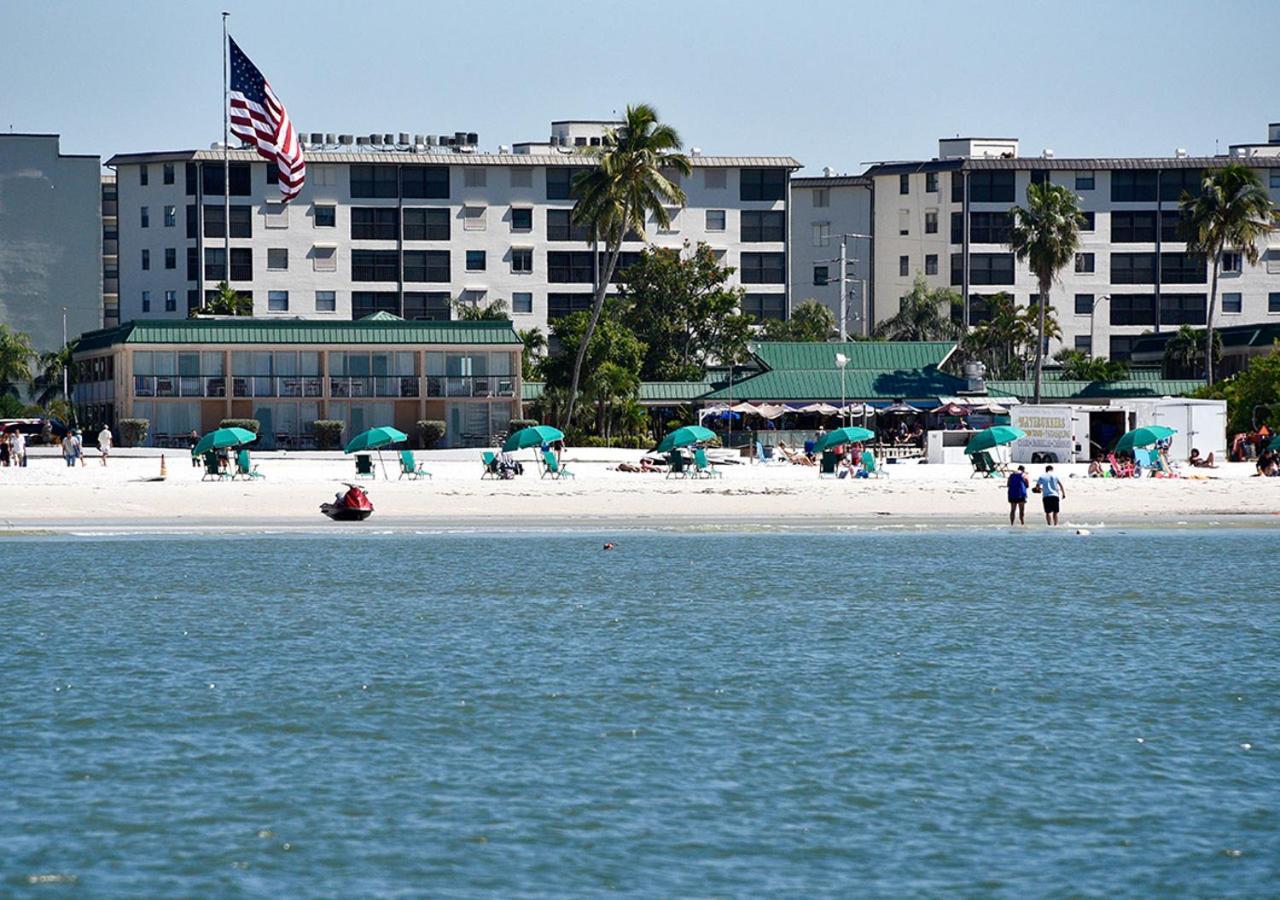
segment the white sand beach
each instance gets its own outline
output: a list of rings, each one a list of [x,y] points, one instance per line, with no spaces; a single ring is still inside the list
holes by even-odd
[[[329,522],[317,510],[353,474],[353,460],[338,453],[254,454],[264,479],[206,482],[181,451],[166,451],[167,480],[153,481],[160,471],[159,450],[117,451],[105,468],[91,449],[86,467],[67,468],[60,458],[38,449],[26,468],[0,468],[0,531],[103,529],[136,530],[373,527],[582,527],[600,525],[623,527],[812,527],[935,524],[1008,525],[1003,479],[971,478],[967,466],[906,463],[885,466],[885,477],[877,480],[820,478],[813,467],[750,463],[720,466],[721,478],[695,480],[617,471],[617,462],[638,460],[640,452],[570,448],[564,459],[576,478],[557,481],[539,478],[530,453],[525,452],[526,474],[511,481],[483,480],[478,450],[418,452],[417,457],[434,476],[430,481],[397,480],[397,456],[383,453],[390,479],[364,482],[377,511],[367,523],[342,525]],[[1215,470],[1183,470],[1194,477],[1175,479],[1088,479],[1085,465],[1057,466],[1068,493],[1062,505],[1064,526],[1091,527],[1131,524],[1223,523],[1280,524],[1280,479],[1255,478],[1251,464],[1226,464]],[[1027,509],[1028,526],[1043,526],[1038,499],[1033,494]],[[1033,479],[1044,467],[1027,466]]]

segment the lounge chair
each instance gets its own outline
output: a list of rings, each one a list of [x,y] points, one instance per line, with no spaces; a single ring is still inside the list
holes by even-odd
[[[1180,472],[1176,469],[1164,451],[1156,451],[1155,456],[1156,470],[1154,474],[1159,477],[1172,478],[1178,478],[1182,477]]]
[[[861,455],[861,462],[863,470],[868,478],[881,478],[886,474],[879,466],[875,454],[870,450],[864,450]]]
[[[704,449],[699,447],[694,450],[694,470],[693,477],[722,477],[722,473],[714,469],[708,460]]]
[[[1111,469],[1112,475],[1117,478],[1125,478],[1136,477],[1136,469],[1133,462],[1119,460],[1115,454],[1108,454],[1108,459]]]
[[[669,466],[666,478],[677,477],[688,477],[689,474],[686,469],[686,461],[684,455],[680,450],[676,449],[671,451],[668,457]]]
[[[545,478],[549,476],[557,480],[567,477],[572,478],[576,476],[558,461],[555,454],[552,450],[548,449],[542,451],[542,472],[541,477]]]
[[[377,478],[374,469],[372,456],[368,454],[358,453],[355,457],[356,477],[364,477]]]
[[[1137,475],[1148,474],[1153,478],[1158,472],[1159,466],[1156,451],[1142,448],[1134,448],[1133,453]]]
[[[836,475],[840,458],[840,455],[830,450],[824,450],[821,455],[819,476],[822,477],[830,475]]]
[[[419,480],[424,477],[429,479],[433,477],[421,464],[417,464],[412,450],[401,450],[399,455],[400,459],[400,473],[399,478],[409,477],[412,480]]]
[[[237,454],[236,461],[236,471],[232,478],[241,477],[249,479],[261,479],[266,477],[259,472],[256,464],[251,464],[250,455],[249,451],[245,449],[240,449]]]
[[[499,475],[497,456],[493,451],[486,451],[482,453],[482,461],[484,468],[482,475],[482,481],[486,478],[492,478],[497,479]]]
[[[971,454],[971,460],[973,467],[971,478],[981,474],[984,477],[995,477],[1001,472],[988,451],[979,451]]]
[[[222,480],[228,476],[221,468],[218,456],[215,452],[205,452],[203,455],[204,471],[201,481],[211,480]]]

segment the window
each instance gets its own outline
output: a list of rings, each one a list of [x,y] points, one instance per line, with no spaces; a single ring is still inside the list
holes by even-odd
[[[1110,301],[1110,324],[1114,326],[1154,326],[1156,318],[1155,313],[1155,296],[1151,294],[1114,294]]]
[[[447,282],[451,280],[450,252],[446,250],[416,250],[404,252],[404,282]]]
[[[511,253],[511,273],[526,274],[533,272],[533,250],[530,248],[512,248]]]
[[[149,166],[145,164],[139,165],[139,184],[146,187],[149,183]]]
[[[486,251],[480,250],[467,250],[465,254],[465,261],[466,271],[485,271],[486,267]]]
[[[830,241],[830,222],[819,222],[812,225],[812,245],[816,247],[825,247],[829,245]]]
[[[166,205],[163,209],[164,227],[176,227],[176,207],[172,205]]]
[[[740,201],[776,201],[785,199],[786,173],[784,169],[757,169],[745,168],[740,171]]]
[[[1225,314],[1240,314],[1242,311],[1242,293],[1238,292],[1227,292],[1222,294],[1222,302],[1221,311]]]
[[[1269,176],[1269,185],[1271,189],[1280,189],[1280,169],[1271,169]]]
[[[909,256],[903,255],[899,257],[899,275],[904,277],[909,275]]]
[[[462,211],[463,225],[464,231],[482,231],[486,230],[487,220],[487,207],[483,206],[465,206]]]
[[[336,246],[329,246],[317,245],[312,248],[313,270],[319,272],[333,272],[337,270]]]
[[[356,240],[395,240],[398,236],[398,221],[399,211],[392,207],[354,207],[350,209],[351,229],[351,239]]]
[[[910,192],[910,174],[904,173],[899,175],[899,191],[900,195],[908,195]]]
[[[287,291],[272,290],[268,292],[268,312],[284,312],[289,310],[289,295]]]
[[[223,205],[206,205],[204,209],[204,236],[210,238],[220,238],[225,236],[225,211]],[[231,218],[231,237],[252,237],[252,207],[245,205],[230,206]]]
[[[140,209],[140,228],[149,228],[149,208],[143,205]]]
[[[1081,171],[1075,173],[1075,189],[1078,191],[1090,191],[1095,189],[1095,174],[1091,171],[1085,172]]]
[[[350,166],[350,193],[353,198],[396,198],[398,193],[397,187],[396,168],[390,165],[373,165],[363,164]]]
[[[199,232],[199,212],[198,207],[193,204],[186,205],[186,237],[189,239],[195,239]]]
[[[1163,210],[1160,215],[1160,236],[1162,242],[1183,242],[1187,239],[1186,226],[1186,221],[1180,209],[1173,210]]]
[[[1117,170],[1111,172],[1111,200],[1115,202],[1129,202],[1154,201],[1157,197],[1157,172],[1137,170]]]
[[[1242,270],[1242,253],[1237,251],[1227,251],[1222,254],[1220,270],[1222,274],[1240,274]]]
[[[964,239],[964,221],[962,212],[952,212],[950,218],[950,241],[954,244],[962,244]]]
[[[146,313],[151,311],[150,291],[145,290],[141,292],[141,304],[142,312]]]
[[[287,228],[289,223],[289,209],[286,204],[276,201],[267,201],[263,207],[265,222],[265,227],[281,229]]]
[[[1014,283],[1014,254],[986,253],[973,253],[969,255],[970,285],[1010,285]],[[963,254],[953,252],[951,262],[951,280],[953,285],[961,285],[963,272]]]
[[[911,211],[903,209],[898,212],[898,232],[900,236],[904,236],[909,235],[910,231]]]
[[[379,312],[386,312],[397,316],[401,311],[398,293],[391,292],[357,291],[352,293],[352,319],[357,320]],[[337,371],[336,353],[330,353],[330,372]]]
[[[591,294],[548,293],[548,321],[553,322],[558,319],[578,311],[591,310],[594,298]]]
[[[144,272],[150,269],[150,253],[149,249],[141,249],[141,267]]]
[[[1160,254],[1161,278],[1162,283],[1175,284],[1204,284],[1207,280],[1207,269],[1205,257],[1201,255],[1183,252]]]
[[[1161,171],[1159,181],[1160,185],[1159,194],[1161,200],[1168,202],[1179,202],[1184,193],[1194,197],[1201,193],[1202,172],[1198,169],[1175,169]]]
[[[1280,313],[1280,293],[1272,292],[1268,294],[1268,313]]]
[[[781,294],[764,294],[748,293],[743,296],[741,306],[741,312],[753,318],[757,323],[770,319],[783,321],[786,317],[785,296]]]
[[[1162,325],[1169,326],[1189,325],[1205,326],[1207,318],[1207,298],[1205,294],[1162,294],[1160,298],[1160,317]]]
[[[194,310],[198,309],[200,306],[199,291],[196,289],[191,289],[187,291],[187,309],[189,313]]]
[[[176,290],[166,290],[164,295],[165,311],[168,312],[177,312],[177,294]]]
[[[705,230],[709,232],[722,232],[726,230],[726,210],[708,209],[705,213]]]
[[[1154,284],[1156,271],[1156,257],[1154,253],[1112,253],[1110,258],[1111,280],[1112,284]]]
[[[328,186],[336,186],[338,166],[332,165],[307,164],[306,181],[311,187]]]
[[[927,172],[925,175],[925,193],[938,193],[939,187],[938,172]]]
[[[1080,213],[1080,230],[1083,232],[1094,232],[1096,229],[1096,214],[1092,211]]]
[[[336,227],[336,207],[333,205],[320,205],[318,204],[313,207],[313,223],[314,227],[319,227],[332,228]]]
[[[996,244],[1007,245],[1010,239],[1012,224],[1012,219],[1008,212],[970,212],[970,244]]]
[[[278,185],[279,181],[279,170],[278,166],[273,166],[269,164],[265,167],[266,171],[265,178],[267,184],[273,186]]]
[[[1085,253],[1076,253],[1075,258],[1074,269],[1077,274],[1090,274],[1095,272],[1095,254],[1090,252]]]
[[[515,188],[532,188],[532,169],[523,167],[512,167],[509,170],[510,187]]]
[[[937,211],[925,211],[924,228],[926,234],[936,234],[938,231],[938,215]]]
[[[315,292],[315,312],[336,312],[336,292],[331,290]]]
[[[742,284],[785,284],[785,253],[747,253],[741,253],[740,280]]]
[[[565,167],[548,167],[546,171],[546,196],[548,200],[564,200],[573,199],[573,193],[572,186],[574,177],[579,170]]]
[[[166,270],[176,270],[176,248],[166,248],[164,251],[164,266]]]
[[[927,254],[925,257],[925,275],[938,275],[938,254]]]
[[[1030,176],[1030,183],[1033,185],[1040,185],[1042,186],[1050,184],[1050,178],[1047,170],[1032,170]]]
[[[1085,335],[1078,335],[1074,337],[1074,350],[1090,356],[1092,352],[1092,340],[1091,336]]]
[[[1015,201],[1015,173],[1011,170],[976,171],[969,174],[970,201],[975,202],[992,202],[1011,203]]]
[[[813,268],[813,284],[816,286],[826,286],[829,282],[829,273],[828,266],[824,265],[815,265]]]
[[[1113,243],[1154,243],[1156,239],[1156,213],[1152,211],[1138,211],[1134,212],[1116,211],[1111,214],[1111,239]]]
[[[253,281],[253,257],[251,248],[232,248],[230,260],[230,281]]]
[[[727,188],[727,172],[723,169],[708,169],[703,172],[704,187],[709,190],[723,190]]]
[[[195,196],[197,193],[199,178],[198,169],[195,163],[185,163],[184,170],[185,194],[188,196]]]
[[[963,203],[964,199],[964,193],[965,177],[963,172],[959,171],[953,171],[951,175],[951,201],[956,204]]]
[[[588,229],[583,226],[573,224],[570,209],[559,210],[549,209],[547,213],[547,241],[585,241],[589,239]]]
[[[741,241],[745,243],[772,242],[781,242],[785,240],[785,214],[781,211],[761,211],[743,210],[740,215]]]
[[[404,224],[404,240],[450,240],[450,210],[446,208],[407,208],[403,210]]]
[[[268,248],[267,253],[267,267],[268,271],[283,271],[288,269],[288,248]]]
[[[401,168],[402,196],[406,198],[419,199],[447,199],[450,195],[449,170],[448,166],[422,166],[408,165]]]
[[[191,281],[195,281],[199,280],[200,274],[199,249],[193,246],[187,248],[186,276],[186,280]]]
[[[405,292],[404,297],[403,317],[408,320],[427,321],[450,321],[452,313],[450,293],[445,292]]]
[[[595,275],[591,251],[549,251],[547,255],[547,278],[550,283],[593,283]]]
[[[671,207],[667,207],[665,211],[667,216],[667,223],[664,227],[655,215],[652,220],[658,234],[675,234],[679,232],[680,226],[680,212],[679,208]]]
[[[527,207],[513,207],[511,210],[511,227],[512,231],[526,232],[532,230],[533,224],[533,212],[531,208]]]
[[[1109,341],[1110,345],[1109,358],[1114,361],[1126,361],[1130,359],[1132,355],[1132,347],[1137,342],[1137,337],[1131,336],[1112,336]]]
[[[533,296],[531,292],[512,292],[512,309],[515,314],[531,314],[533,311]]]
[[[816,208],[825,208],[829,206],[829,189],[825,188],[818,188],[812,190],[812,205]]]
[[[394,282],[398,280],[398,255],[396,250],[357,250],[351,250],[353,281],[389,281]],[[410,253],[406,252],[406,265]]]
[[[487,187],[487,169],[483,167],[474,166],[472,167],[464,167],[464,187],[471,188],[482,188]]]
[[[1074,313],[1077,315],[1088,315],[1092,314],[1094,308],[1095,296],[1092,294],[1074,294]]]
[[[249,163],[231,163],[228,168],[230,179],[230,196],[248,196],[252,195],[251,184],[251,168]],[[205,196],[224,196],[224,168],[222,162],[202,164],[203,192]]]

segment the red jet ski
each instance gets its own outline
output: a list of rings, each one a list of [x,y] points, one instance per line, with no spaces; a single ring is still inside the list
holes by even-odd
[[[321,504],[320,509],[323,514],[335,521],[361,521],[367,519],[372,513],[374,509],[366,492],[358,485],[346,483],[348,490],[333,501]]]

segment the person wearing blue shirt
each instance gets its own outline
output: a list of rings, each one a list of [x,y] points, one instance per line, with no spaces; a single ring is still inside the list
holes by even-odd
[[[1017,470],[1010,475],[1007,483],[1008,499],[1010,506],[1010,526],[1015,525],[1015,515],[1021,525],[1025,525],[1025,507],[1030,484],[1024,466],[1019,466]]]
[[[1041,494],[1046,518],[1046,525],[1055,526],[1059,524],[1060,499],[1065,497],[1065,490],[1061,482],[1053,472],[1053,466],[1049,465],[1045,468],[1045,473],[1038,478],[1035,491]]]

